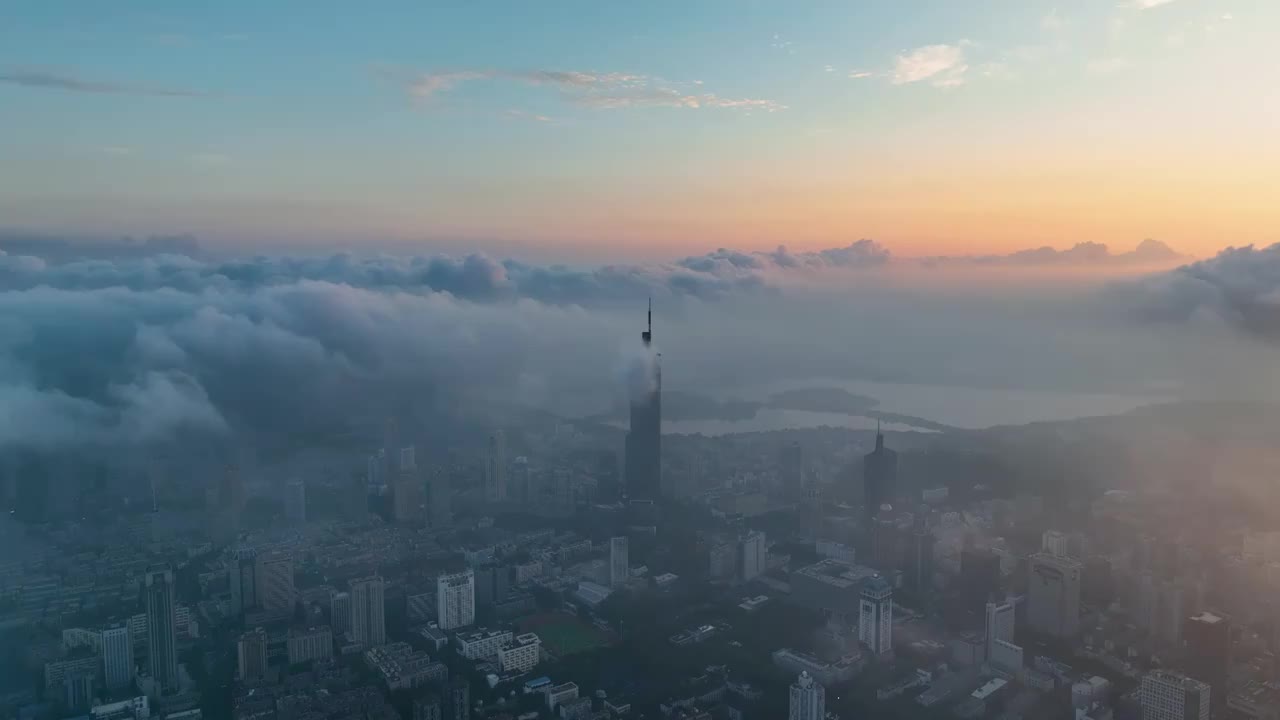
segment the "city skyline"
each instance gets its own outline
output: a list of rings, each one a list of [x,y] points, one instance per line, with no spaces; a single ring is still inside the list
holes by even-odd
[[[193,235],[222,248],[412,247],[425,250],[470,247],[525,257],[660,258],[717,248],[815,250],[873,237],[905,256],[1008,253],[1023,248],[1100,242],[1120,249],[1152,236],[1201,258],[1230,245],[1275,242],[1278,147],[1267,132],[1280,106],[1267,32],[1280,22],[1280,9],[1262,0],[1089,0],[1079,3],[932,0],[740,5],[723,0],[689,7],[668,2],[604,8],[578,3],[512,8],[493,18],[481,8],[399,2],[373,13],[280,2],[264,8],[237,1],[210,7],[113,3],[110,10],[63,2],[18,2],[0,36],[0,100],[10,121],[0,144],[0,207],[10,228],[59,236]]]

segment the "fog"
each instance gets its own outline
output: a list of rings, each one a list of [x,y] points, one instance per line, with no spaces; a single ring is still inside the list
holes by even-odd
[[[0,267],[0,449],[111,449],[191,439],[239,443],[276,442],[373,425],[389,414],[439,419],[527,406],[565,414],[596,413],[625,400],[627,376],[637,357],[647,298],[653,297],[655,348],[662,353],[664,389],[730,392],[785,380],[820,378],[982,387],[1133,393],[1165,398],[1271,397],[1280,277],[1280,248],[1230,250],[1213,259],[1163,271],[1135,265],[1133,254],[1077,253],[1071,262],[1041,252],[994,258],[898,259],[877,242],[866,240],[820,252],[740,252],[724,249],[667,263],[575,268],[480,256],[260,257],[213,261],[189,241],[127,243],[124,252],[77,253],[58,243],[43,257],[38,242],[7,248]]]

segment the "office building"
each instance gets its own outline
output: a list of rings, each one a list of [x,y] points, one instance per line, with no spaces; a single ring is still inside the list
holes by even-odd
[[[612,537],[609,542],[610,558],[609,585],[611,589],[615,589],[626,583],[629,578],[629,540],[626,536]]]
[[[231,609],[233,614],[238,616],[251,609],[257,607],[258,601],[256,590],[256,551],[252,548],[242,548],[234,551],[228,570],[228,576],[231,599]]]
[[[935,538],[925,522],[925,516],[917,515],[914,526],[908,540],[904,568],[904,579],[907,587],[918,595],[930,592],[933,586]]]
[[[92,670],[85,670],[67,674],[63,681],[63,702],[68,710],[80,712],[89,710],[94,700],[94,694],[96,673]]]
[[[239,639],[237,646],[238,653],[237,676],[241,681],[250,682],[260,680],[266,677],[267,671],[267,636],[263,628],[258,628],[243,633]]]
[[[300,478],[292,478],[285,486],[284,506],[286,518],[291,524],[299,525],[306,523],[306,487],[304,481]]]
[[[470,720],[471,715],[470,688],[468,681],[464,677],[456,676],[449,681],[448,688],[448,720]]]
[[[454,638],[460,655],[465,658],[471,660],[485,659],[496,656],[501,649],[511,643],[513,635],[511,631],[505,630],[477,630],[472,632],[457,633]]]
[[[1229,689],[1227,684],[1231,660],[1231,621],[1226,615],[1209,612],[1202,612],[1187,619],[1182,632],[1186,653],[1186,668],[1188,676],[1208,685],[1212,694],[1212,715],[1217,719],[1225,715]]]
[[[256,591],[259,608],[270,611],[293,611],[295,596],[292,558],[286,553],[274,552],[257,556],[256,561]]]
[[[444,710],[442,701],[439,695],[434,693],[430,693],[414,699],[412,708],[413,716],[413,720],[444,720]]]
[[[825,720],[825,689],[805,670],[790,687],[789,714],[789,720]]]
[[[804,453],[801,445],[797,442],[783,447],[779,454],[779,482],[783,495],[790,498],[797,498],[801,496],[804,483]]]
[[[349,592],[332,591],[330,598],[330,625],[334,634],[340,635],[351,629],[351,619],[352,615],[351,596]]]
[[[546,689],[546,700],[549,709],[554,713],[557,707],[565,703],[575,700],[579,697],[579,687],[574,682],[567,682]]]
[[[439,529],[450,527],[452,523],[451,495],[452,495],[451,481],[447,471],[443,469],[437,469],[433,475],[430,486],[430,501],[431,523],[432,528]]]
[[[113,691],[130,686],[133,682],[135,675],[133,644],[128,625],[123,623],[104,629],[101,634],[101,650],[105,687]]]
[[[882,505],[893,501],[897,491],[897,472],[898,460],[896,452],[885,447],[883,434],[877,425],[874,450],[865,456],[863,461],[864,479],[864,507],[867,517],[874,517]]]
[[[399,467],[393,490],[393,515],[396,522],[415,524],[422,522],[424,517],[425,503],[422,480],[417,467],[414,447],[408,447],[401,450]]]
[[[353,639],[367,647],[378,647],[386,643],[385,622],[384,589],[383,579],[377,575],[349,581],[349,588],[351,611],[351,634]]]
[[[505,441],[505,437],[502,429],[496,429],[489,439],[484,465],[484,483],[486,499],[490,502],[503,502],[507,500],[507,471]]]
[[[630,397],[630,416],[629,429],[625,439],[625,477],[627,496],[632,500],[653,502],[661,498],[662,491],[661,468],[661,377],[660,356],[652,349],[652,309],[651,302],[648,317],[648,328],[642,334],[644,361],[632,368],[632,377],[628,378]]]
[[[470,626],[475,622],[475,584],[473,571],[469,569],[459,573],[440,575],[437,580],[437,621],[440,629],[447,630]]]
[[[789,579],[792,589],[792,599],[803,606],[836,614],[851,616],[858,611],[863,584],[877,575],[876,571],[865,566],[852,564],[830,559],[826,559],[814,564],[800,568],[790,573]]]
[[[1140,698],[1143,720],[1211,720],[1211,690],[1207,684],[1174,672],[1155,670],[1143,676],[1140,688]]]
[[[535,633],[525,633],[516,636],[498,651],[498,659],[501,670],[507,673],[525,673],[536,667],[540,659],[541,640]]]
[[[986,628],[987,658],[992,657],[992,648],[994,643],[998,641],[1013,643],[1015,630],[1015,607],[1011,602],[1005,601],[1003,602],[987,602],[986,607]]]
[[[1074,636],[1078,629],[1082,565],[1073,559],[1042,552],[1031,556],[1028,581],[1028,623],[1032,630],[1044,634],[1064,638]]]
[[[294,628],[289,631],[287,639],[287,656],[290,664],[296,664],[310,661],[330,659],[333,655],[333,635],[329,626],[322,626],[306,629]]]
[[[81,674],[96,674],[98,666],[99,658],[87,648],[72,657],[47,662],[44,667],[44,676],[46,696],[55,697],[64,691],[65,680],[69,677]]]
[[[178,690],[179,681],[176,645],[176,603],[173,571],[168,565],[148,567],[144,580],[144,594],[147,620],[148,660],[151,677],[156,681],[162,693],[171,693]]]
[[[892,588],[882,576],[875,576],[864,583],[861,592],[859,610],[859,641],[870,650],[873,658],[886,655],[892,651]]]
[[[766,537],[763,532],[753,531],[744,536],[741,541],[741,546],[738,555],[741,562],[740,576],[743,581],[749,581],[763,574],[767,569],[767,554]]]
[[[1068,557],[1068,539],[1065,534],[1055,530],[1046,530],[1042,536],[1042,551],[1056,557]]]

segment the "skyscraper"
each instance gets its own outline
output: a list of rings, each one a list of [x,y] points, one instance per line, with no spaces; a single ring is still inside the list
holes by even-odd
[[[629,578],[629,539],[624,536],[610,538],[610,570],[609,583],[611,588],[617,588],[624,584]]]
[[[930,592],[933,587],[934,561],[934,537],[929,525],[927,512],[918,512],[914,519],[911,534],[907,541],[908,546],[905,561],[906,585],[918,595]]]
[[[742,581],[749,581],[763,574],[767,568],[767,558],[766,535],[759,531],[753,531],[742,537],[740,550],[738,554],[741,564],[740,573]]]
[[[351,628],[352,611],[351,598],[349,592],[340,592],[335,590],[330,595],[330,624],[335,635],[340,635]]]
[[[385,644],[385,615],[383,579],[379,576],[364,577],[349,581],[349,588],[351,611],[351,633],[354,640],[368,647],[377,647]]]
[[[1028,607],[1028,621],[1031,628],[1037,632],[1058,637],[1072,637],[1078,630],[1082,566],[1075,560],[1042,552],[1030,556]]]
[[[129,686],[134,680],[134,662],[133,645],[127,624],[122,623],[104,629],[101,634],[103,668],[105,684],[108,690],[115,690]]]
[[[1066,557],[1068,554],[1068,538],[1064,533],[1054,530],[1046,530],[1042,536],[1042,551],[1058,557]]]
[[[242,548],[233,552],[232,562],[228,570],[232,613],[239,616],[246,610],[257,606],[258,600],[256,589],[256,554],[253,548]]]
[[[660,356],[652,352],[652,311],[651,302],[648,317],[648,329],[641,334],[646,361],[629,380],[631,397],[629,430],[625,442],[625,460],[626,486],[629,499],[640,501],[656,501],[662,495],[661,472],[661,377]]]
[[[1210,720],[1212,692],[1209,686],[1202,682],[1176,673],[1162,670],[1155,670],[1144,675],[1141,682],[1140,693],[1143,720]]]
[[[469,684],[466,678],[456,674],[449,682],[448,687],[449,703],[449,711],[447,720],[469,720],[471,716],[471,710]]]
[[[893,500],[897,491],[897,452],[885,447],[883,434],[878,425],[875,440],[875,449],[864,457],[864,508],[868,517],[873,517],[882,505]]]
[[[992,657],[992,645],[997,641],[1014,642],[1015,626],[1015,606],[1010,602],[1005,601],[1001,602],[988,602],[986,606],[986,640],[987,658]]]
[[[809,675],[805,670],[790,687],[789,720],[823,720],[825,716],[825,689]]]
[[[859,630],[859,641],[871,651],[873,658],[882,656],[892,651],[892,588],[882,576],[876,575],[866,581],[860,593]]]
[[[447,630],[469,626],[475,622],[475,585],[474,574],[471,568],[459,573],[440,575],[437,580],[437,619],[440,629]]]
[[[149,662],[151,675],[165,694],[178,689],[178,668],[176,648],[176,624],[175,607],[176,603],[173,571],[167,564],[148,567],[145,575],[144,589],[147,623]]]
[[[431,527],[438,530],[452,525],[451,495],[452,491],[450,478],[446,469],[437,469],[431,478],[430,494]]]
[[[306,487],[304,481],[300,478],[293,478],[285,485],[285,500],[284,504],[286,517],[291,524],[302,524],[306,522]]]
[[[295,596],[292,558],[288,554],[276,552],[257,556],[256,561],[256,589],[258,601],[261,608],[267,610],[290,611],[294,608]]]
[[[507,500],[507,470],[504,432],[500,429],[496,429],[490,437],[485,459],[485,485],[486,499],[490,502],[502,502]]]
[[[237,670],[239,679],[246,681],[260,680],[266,676],[267,668],[267,637],[265,631],[260,627],[242,634],[237,644],[238,656]]]
[[[422,481],[416,464],[415,451],[413,446],[401,449],[399,467],[396,477],[393,493],[393,510],[394,518],[397,522],[412,523],[422,522],[424,502]]]
[[[1186,648],[1187,666],[1187,675],[1208,685],[1212,692],[1212,715],[1216,718],[1225,715],[1228,690],[1228,680],[1231,657],[1231,621],[1226,616],[1209,612],[1202,612],[1187,619],[1183,629],[1183,640]]]

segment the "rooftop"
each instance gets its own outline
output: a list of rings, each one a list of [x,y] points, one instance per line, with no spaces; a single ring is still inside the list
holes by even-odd
[[[865,566],[852,564],[833,559],[826,559],[800,569],[796,573],[837,587],[844,588],[852,587],[877,574],[875,570]]]

